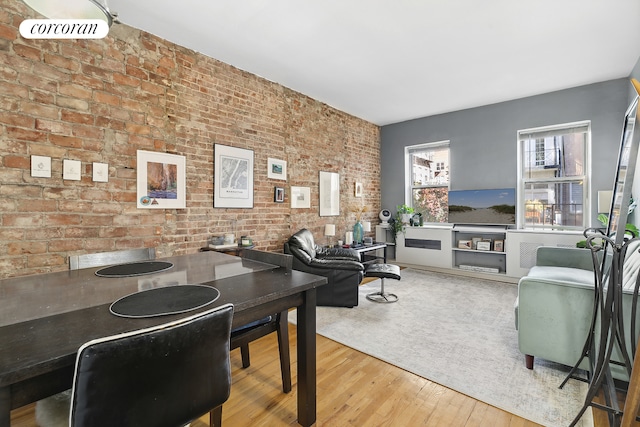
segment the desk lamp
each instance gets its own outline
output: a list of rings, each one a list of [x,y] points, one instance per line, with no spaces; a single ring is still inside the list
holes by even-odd
[[[325,224],[324,234],[327,238],[327,246],[329,247],[333,246],[331,244],[331,237],[335,236],[335,224]]]

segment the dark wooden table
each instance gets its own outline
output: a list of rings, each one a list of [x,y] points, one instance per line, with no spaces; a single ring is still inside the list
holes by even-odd
[[[122,278],[105,278],[95,276],[96,268],[60,272],[0,280],[0,427],[10,427],[10,410],[22,406],[71,387],[77,348],[89,340],[159,324],[227,303],[234,304],[233,327],[238,326],[293,307],[297,307],[298,421],[302,426],[310,426],[316,422],[316,287],[326,284],[326,278],[215,252],[200,253],[161,259],[174,263],[174,267],[161,273]],[[183,284],[204,284],[213,286],[220,291],[220,298],[213,303],[198,310],[176,315],[138,319],[118,317],[109,312],[110,303],[125,295],[153,287],[178,285]]]

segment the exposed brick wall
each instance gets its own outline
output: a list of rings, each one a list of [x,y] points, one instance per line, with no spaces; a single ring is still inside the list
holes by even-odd
[[[68,269],[68,255],[142,247],[156,247],[160,257],[195,252],[213,235],[220,235],[234,228],[236,235],[251,235],[260,250],[281,251],[284,241],[299,228],[307,227],[324,243],[323,224],[334,223],[340,236],[354,225],[354,216],[349,209],[355,204],[367,204],[372,210],[363,216],[374,221],[380,208],[379,128],[294,91],[131,27],[115,23],[105,40],[26,40],[17,31],[21,20],[38,16],[19,0],[0,0],[0,239],[0,278]],[[137,149],[186,155],[187,209],[148,210],[136,209],[136,153]],[[254,150],[254,209],[213,209],[213,148],[215,143]],[[318,187],[319,171],[339,172],[341,185],[340,217],[319,217]],[[290,209],[290,186],[310,186],[312,205],[310,209]],[[30,161],[32,154],[52,157],[52,178],[31,178]],[[288,178],[287,182],[267,178],[267,157],[287,160]],[[62,159],[82,161],[82,181],[62,180]],[[109,163],[109,183],[92,182],[92,162]],[[286,187],[285,203],[273,202],[274,186]],[[354,198],[354,182],[364,182],[364,198]]]

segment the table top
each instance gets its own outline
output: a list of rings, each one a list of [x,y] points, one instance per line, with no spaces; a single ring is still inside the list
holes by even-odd
[[[87,340],[150,326],[174,320],[180,314],[140,319],[124,318],[111,314],[108,309],[112,302],[124,296],[141,290],[164,286],[191,284],[211,285],[220,291],[220,297],[202,310],[229,303],[234,304],[234,324],[248,321],[242,314],[261,307],[268,311],[270,305],[326,283],[326,278],[212,251],[162,259],[174,263],[173,269],[144,276],[118,278],[105,278],[94,275],[98,267],[0,280],[0,387],[74,363],[76,350]]]
[[[142,290],[171,285],[186,284],[196,284],[274,268],[272,265],[211,251],[194,254],[157,259],[173,263],[173,267],[165,271],[140,276],[121,278],[98,277],[94,273],[104,267],[97,267],[18,277],[0,280],[0,326],[6,325],[89,307],[110,303],[123,296]]]
[[[387,245],[386,243],[378,242],[374,242],[373,244],[369,245],[365,245],[357,247],[351,248],[359,252],[365,252],[373,250],[382,249],[386,247]]]

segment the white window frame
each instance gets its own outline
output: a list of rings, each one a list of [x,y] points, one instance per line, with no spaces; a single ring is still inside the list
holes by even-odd
[[[591,226],[591,173],[592,175],[591,154],[592,147],[591,136],[591,123],[588,119],[584,121],[573,122],[555,125],[518,130],[516,135],[517,147],[517,205],[516,207],[517,221],[516,225],[518,229],[553,230],[582,230]],[[576,176],[559,178],[555,181],[560,182],[569,182],[578,180],[582,180],[583,184],[583,224],[580,226],[564,226],[560,225],[533,227],[527,227],[525,220],[524,197],[526,183],[545,182],[549,182],[555,180],[543,179],[540,180],[523,178],[523,144],[521,143],[522,135],[529,133],[537,133],[558,131],[558,135],[565,129],[587,126],[586,138],[584,175],[580,176]]]
[[[442,140],[442,141],[423,143],[409,146],[405,146],[404,152],[405,160],[405,205],[413,207],[413,201],[412,192],[414,188],[438,188],[445,187],[445,185],[434,185],[434,184],[414,186],[412,178],[411,151],[435,149],[446,147],[449,151],[448,159],[449,177],[446,186],[449,190],[451,181],[451,161],[450,140]]]

